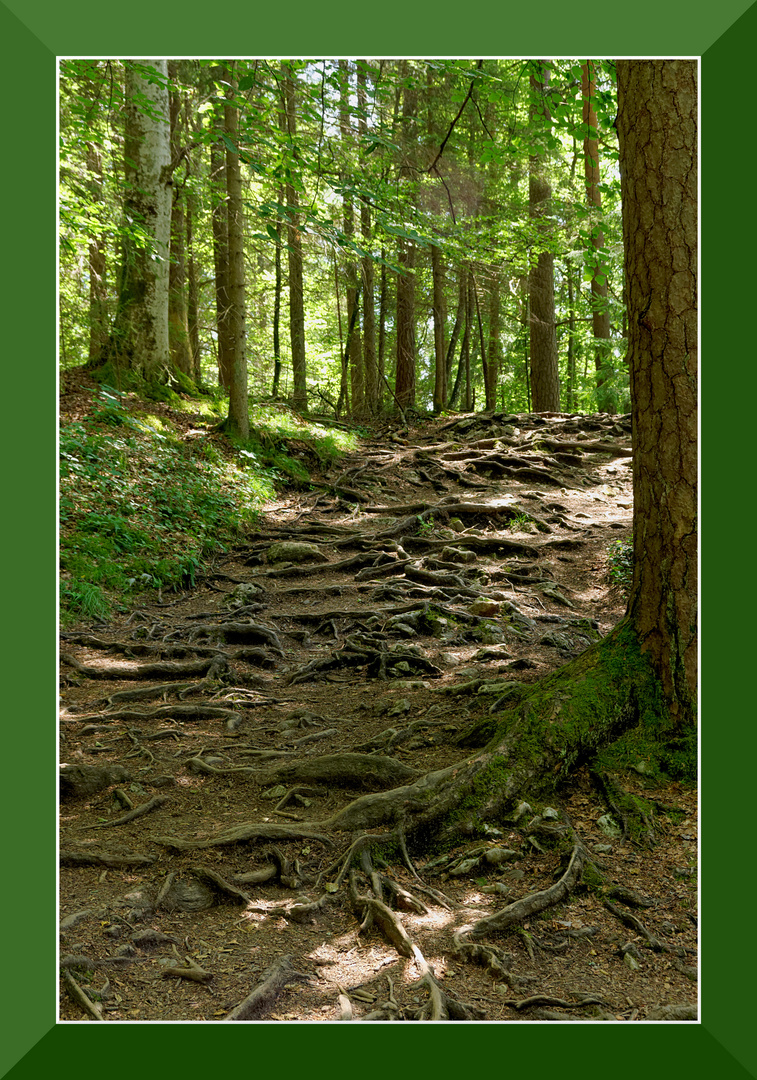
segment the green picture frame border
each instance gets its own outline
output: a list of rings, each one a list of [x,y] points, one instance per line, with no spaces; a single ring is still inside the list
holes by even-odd
[[[751,402],[754,375],[749,256],[755,251],[754,211],[750,208],[747,111],[752,99],[753,42],[757,41],[757,6],[734,0],[694,11],[690,3],[655,0],[595,15],[546,0],[537,11],[486,2],[461,24],[460,10],[437,3],[384,3],[369,27],[353,4],[324,9],[295,0],[283,11],[228,0],[217,12],[192,0],[166,9],[139,0],[122,9],[82,0],[54,6],[41,0],[13,0],[0,6],[4,123],[2,183],[4,342],[7,413],[3,427],[5,489],[9,495],[2,538],[5,587],[11,598],[5,622],[5,774],[2,788],[6,882],[2,889],[5,975],[0,986],[0,1074],[13,1080],[105,1069],[109,1079],[183,1071],[242,1067],[304,1068],[308,1073],[346,1068],[370,1073],[397,1067],[397,1051],[412,1050],[408,1072],[455,1066],[527,1068],[539,1075],[610,1069],[617,1079],[666,1076],[692,1069],[724,1079],[757,1075],[757,1042],[753,1037],[748,882],[738,879],[751,854],[741,823],[751,826],[749,773],[755,740],[746,695],[749,639],[739,626],[739,609],[747,612],[748,553],[741,568],[743,500],[744,461],[750,461],[749,426],[736,407]],[[280,1025],[257,1023],[252,1041],[242,1025],[175,1024],[56,1024],[55,770],[56,650],[56,397],[55,222],[56,56],[235,55],[247,40],[251,56],[480,56],[552,56],[702,56],[702,373],[701,386],[703,567],[713,567],[713,582],[704,577],[702,647],[703,877],[702,1022],[695,1024],[490,1024],[402,1025],[288,1024],[284,1044]],[[736,574],[725,575],[721,559],[727,555]],[[366,1056],[370,1039],[382,1055]],[[728,514],[728,546],[720,533]]]

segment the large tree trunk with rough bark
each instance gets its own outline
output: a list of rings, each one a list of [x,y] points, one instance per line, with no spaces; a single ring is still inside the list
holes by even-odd
[[[634,574],[629,613],[643,647],[659,675],[670,710],[684,726],[694,724],[697,677],[697,382],[698,360],[697,299],[697,62],[684,60],[618,61],[619,135],[628,317],[628,333],[634,445]]]

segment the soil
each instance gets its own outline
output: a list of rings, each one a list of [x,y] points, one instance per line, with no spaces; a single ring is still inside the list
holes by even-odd
[[[303,443],[299,451],[318,487],[286,493],[266,509],[262,525],[184,594],[153,595],[108,625],[68,627],[61,637],[60,759],[63,777],[60,818],[61,1020],[407,1021],[428,1016],[435,987],[445,1003],[440,1016],[499,1022],[691,1019],[697,998],[697,791],[678,783],[655,784],[639,767],[617,778],[623,787],[667,809],[655,817],[653,847],[602,832],[608,803],[586,768],[577,773],[552,806],[521,810],[444,850],[427,841],[381,848],[380,840],[316,828],[354,798],[465,759],[459,741],[517,683],[535,682],[612,629],[625,612],[624,592],[611,579],[608,560],[614,541],[631,539],[632,495],[629,417],[478,414],[376,430],[355,456],[324,472]],[[458,948],[462,927],[553,885],[565,869],[559,849],[544,841],[539,825],[569,824],[612,889],[574,888],[568,896],[488,939],[500,965],[480,966]],[[77,387],[63,388],[60,408],[68,418],[79,409]],[[315,546],[292,548],[282,565],[270,549],[281,542]],[[312,771],[286,775],[283,765],[310,764]]]

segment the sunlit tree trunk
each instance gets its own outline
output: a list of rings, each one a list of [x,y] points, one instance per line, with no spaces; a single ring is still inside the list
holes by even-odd
[[[624,235],[634,456],[634,576],[628,610],[644,651],[649,654],[660,677],[671,711],[683,723],[693,723],[697,678],[697,371],[698,367],[697,280],[698,195],[697,182],[697,64],[691,60],[634,60],[617,62],[619,143]]]
[[[499,274],[494,267],[490,271],[492,279],[489,295],[488,344],[484,360],[484,369],[486,404],[487,411],[496,409],[497,386],[500,367],[500,285]]]
[[[169,252],[171,206],[170,131],[166,59],[126,61],[125,84],[125,142],[124,149],[126,189],[123,214],[130,227],[123,240],[119,303],[113,332],[109,344],[109,354],[116,364],[131,369],[148,380],[165,380],[170,370],[168,320]],[[133,230],[139,230],[141,237],[135,237]]]
[[[244,244],[244,223],[241,168],[239,149],[239,110],[235,100],[237,80],[232,65],[225,109],[226,162],[229,271],[228,279],[231,361],[229,395],[228,430],[243,440],[249,437],[248,379],[245,340],[246,334]]]
[[[291,177],[296,165],[296,117],[297,99],[295,81],[290,62],[283,62],[281,70],[284,92],[284,102],[287,124],[287,132],[290,145],[290,176],[285,185],[286,201],[289,213],[287,229],[288,242],[289,298],[290,334],[293,376],[293,406],[303,412],[307,410],[306,358],[302,243],[299,225],[299,199],[297,189]]]
[[[606,387],[607,374],[603,369],[610,355],[610,318],[608,306],[608,270],[604,257],[604,233],[601,223],[602,201],[600,187],[599,151],[595,105],[596,90],[593,61],[587,60],[582,63],[582,87],[584,135],[584,165],[587,203],[601,221],[592,224],[590,240],[595,260],[591,279],[593,336],[595,340],[595,356],[597,400],[600,411],[613,411],[613,400]]]

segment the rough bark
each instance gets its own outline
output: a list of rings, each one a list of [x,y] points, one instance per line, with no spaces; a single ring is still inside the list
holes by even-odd
[[[223,128],[223,111],[219,105],[216,116],[216,126],[219,132],[217,140],[210,144],[210,176],[212,184],[212,208],[211,221],[212,225],[216,307],[218,380],[221,387],[228,390],[231,382],[232,356],[233,352],[230,339],[230,306],[228,286],[228,224],[225,161],[225,155],[220,133]],[[212,68],[212,76],[219,81],[223,78],[223,68]]]
[[[643,647],[659,673],[671,711],[684,724],[693,724],[697,678],[697,188],[697,62],[682,60],[618,61],[619,135],[623,212],[634,451],[634,574],[629,611]]]
[[[372,257],[368,255],[362,259],[363,324],[362,328],[363,358],[365,377],[365,399],[367,411],[372,415],[376,415],[379,410],[380,390],[379,381],[379,367],[377,354],[374,285],[374,265]],[[367,89],[366,85],[368,66],[366,60],[358,60],[356,64],[357,72],[357,91],[359,111],[359,131],[361,138],[367,136]],[[371,213],[369,204],[363,200],[360,210],[361,235],[364,248],[368,251],[371,241]]]
[[[175,173],[172,192],[170,240],[169,297],[169,341],[171,360],[175,368],[191,378],[193,374],[193,366],[190,348],[187,296],[187,273],[185,251],[186,228],[185,211],[186,195],[184,185],[178,183]],[[173,161],[177,160],[185,134],[181,94],[173,88],[170,93],[171,156]],[[178,75],[178,62],[170,61],[168,65],[169,77],[174,81]]]

